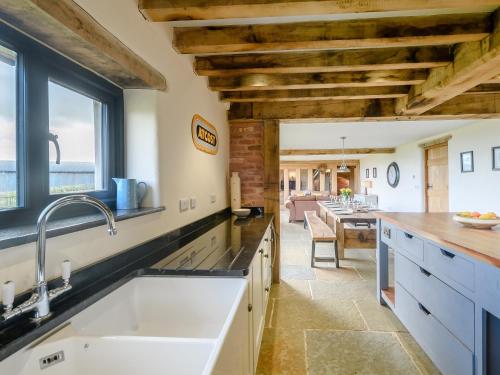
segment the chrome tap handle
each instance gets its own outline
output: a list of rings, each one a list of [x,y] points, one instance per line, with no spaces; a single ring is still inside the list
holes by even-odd
[[[14,299],[15,297],[15,283],[12,281],[8,281],[3,284],[2,289],[3,300],[3,304],[5,312],[9,312],[12,311]]]
[[[64,260],[66,261],[63,261],[61,266],[62,270],[62,278],[64,282],[64,285],[68,285],[70,280],[71,272],[71,262],[68,260]]]

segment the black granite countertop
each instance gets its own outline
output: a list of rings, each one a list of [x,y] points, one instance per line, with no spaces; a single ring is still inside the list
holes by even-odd
[[[26,316],[19,317],[14,322],[0,322],[0,361],[47,334],[78,313],[135,277],[154,276],[196,276],[243,277],[248,274],[248,270],[266,230],[274,217],[268,214],[242,220],[230,215],[229,210],[223,210],[204,219],[167,233],[146,243],[130,249],[73,273],[71,280],[72,290],[51,303],[51,316],[42,322],[34,323]],[[16,298],[16,304],[25,300],[30,296],[31,292],[26,292]],[[49,281],[49,287],[61,286],[61,279]]]

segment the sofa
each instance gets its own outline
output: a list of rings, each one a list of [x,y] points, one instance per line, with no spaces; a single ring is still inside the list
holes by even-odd
[[[294,196],[290,196],[285,203],[285,207],[289,210],[289,222],[302,221],[304,220],[304,211],[316,211],[319,217],[319,208],[318,201],[325,201],[330,199],[330,197],[327,193],[323,195],[316,195]]]

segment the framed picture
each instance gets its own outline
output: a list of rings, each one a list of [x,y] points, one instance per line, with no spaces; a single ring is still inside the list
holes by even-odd
[[[496,171],[500,171],[500,146],[498,146],[492,148],[492,152],[493,164],[492,169]]]
[[[473,151],[466,151],[468,152],[463,152],[460,154],[461,158],[461,172],[464,173],[474,172],[474,164]]]
[[[373,178],[377,178],[377,169],[378,168],[374,167],[372,173]]]
[[[370,177],[370,170],[368,167],[365,171],[365,177],[368,178]]]

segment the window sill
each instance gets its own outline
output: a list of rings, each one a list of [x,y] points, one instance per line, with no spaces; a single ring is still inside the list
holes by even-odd
[[[52,221],[48,223],[47,238],[68,234],[74,232],[99,226],[105,224],[105,220],[101,214],[88,215],[72,218]],[[4,249],[29,243],[35,242],[37,238],[36,225],[27,225],[0,230],[0,249]],[[117,210],[113,212],[116,221],[120,221],[138,217],[159,212],[164,211],[166,207],[141,208],[132,210]]]

